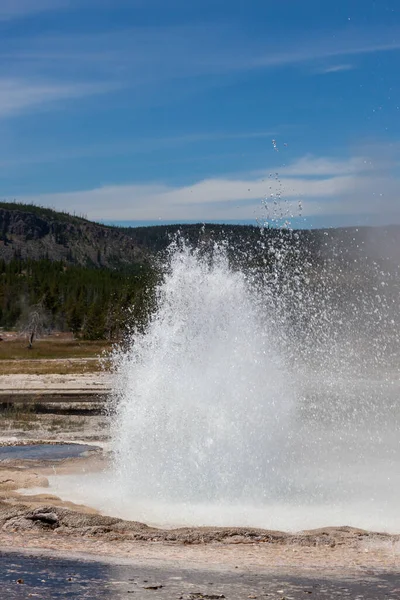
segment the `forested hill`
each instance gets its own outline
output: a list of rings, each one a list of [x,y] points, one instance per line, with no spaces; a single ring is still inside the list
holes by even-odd
[[[34,329],[38,337],[54,331],[71,331],[78,337],[89,339],[118,339],[128,324],[144,322],[147,303],[147,289],[152,285],[153,273],[149,259],[149,252],[139,247],[134,240],[115,228],[95,223],[83,218],[32,205],[13,203],[0,203],[0,328],[14,329],[30,337]]]
[[[45,259],[94,268],[109,268],[123,271],[137,265],[151,262],[151,257],[166,249],[178,231],[189,243],[196,245],[210,241],[227,241],[235,253],[246,252],[250,255],[262,253],[270,240],[276,238],[290,238],[293,234],[271,229],[262,230],[257,226],[246,225],[192,224],[162,225],[142,227],[118,227],[99,224],[78,216],[33,205],[0,202],[0,258],[7,262],[14,258],[29,260]],[[361,255],[380,260],[390,259],[400,262],[400,226],[368,227],[339,229],[301,230],[295,233],[297,248],[307,253],[309,257],[316,260],[330,258],[342,262],[351,261]]]
[[[216,241],[226,241],[230,258],[236,264],[256,267],[265,273],[276,273],[273,265],[277,263],[283,280],[290,283],[279,292],[291,294],[291,280],[296,284],[295,269],[308,283],[310,302],[317,296],[317,288],[328,281],[331,296],[338,298],[332,310],[344,311],[342,299],[346,297],[346,306],[354,306],[354,315],[360,315],[360,328],[369,321],[363,308],[368,300],[368,315],[381,314],[380,305],[384,301],[388,307],[387,314],[397,311],[386,322],[400,323],[399,265],[400,261],[400,227],[334,229],[292,232],[241,225],[190,224],[131,228],[113,227],[92,222],[84,218],[35,206],[15,203],[0,203],[0,328],[29,332],[35,319],[38,334],[54,330],[71,331],[78,337],[93,339],[118,339],[129,324],[145,324],[152,302],[152,287],[158,278],[153,258],[163,252],[178,232],[191,244],[206,247]],[[294,314],[291,322],[299,324],[308,319],[312,307],[308,307],[304,315]],[[296,303],[291,303],[295,314]],[[375,326],[371,319],[370,330]]]
[[[117,269],[129,268],[132,264],[146,262],[147,254],[128,236],[121,230],[95,223],[83,218],[32,205],[27,205],[15,203],[0,203],[0,258],[7,262],[15,258],[35,260],[46,259],[89,267],[99,267]]]
[[[120,231],[131,238],[137,246],[152,253],[157,253],[166,249],[174,237],[179,234],[191,244],[196,246],[200,243],[206,243],[210,241],[227,241],[234,251],[248,250],[249,254],[263,252],[263,248],[267,247],[270,240],[278,239],[285,239],[290,243],[295,239],[298,249],[305,251],[311,259],[322,260],[331,258],[344,263],[362,255],[372,260],[396,260],[400,265],[400,225],[396,225],[380,227],[362,227],[332,228],[308,230],[297,230],[294,237],[293,232],[269,228],[263,229],[256,225],[222,224],[198,224],[178,224],[137,227],[120,227]]]

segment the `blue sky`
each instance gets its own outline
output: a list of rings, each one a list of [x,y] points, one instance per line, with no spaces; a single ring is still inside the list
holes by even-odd
[[[110,222],[133,221],[250,221],[301,216],[305,226],[400,222],[400,3],[396,0],[280,0],[9,0],[0,0],[0,197],[9,200],[31,201]]]

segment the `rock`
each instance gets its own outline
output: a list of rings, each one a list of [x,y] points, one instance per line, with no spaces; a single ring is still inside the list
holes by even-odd
[[[54,525],[59,523],[59,519],[56,513],[52,512],[42,512],[38,508],[31,516],[27,516],[27,519],[34,521],[40,521],[46,524],[50,525]]]

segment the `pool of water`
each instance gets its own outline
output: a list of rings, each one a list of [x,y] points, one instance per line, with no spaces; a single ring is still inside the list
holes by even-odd
[[[9,460],[63,460],[69,458],[74,458],[82,456],[88,452],[98,450],[98,447],[84,444],[66,443],[64,444],[32,444],[0,447],[0,461]]]

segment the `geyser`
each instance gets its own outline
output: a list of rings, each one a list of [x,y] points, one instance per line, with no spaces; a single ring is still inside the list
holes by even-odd
[[[327,525],[350,525],[381,530],[400,531],[400,522],[396,502],[400,488],[399,411],[397,401],[399,390],[398,371],[381,373],[377,367],[375,346],[381,347],[381,327],[375,340],[369,339],[368,352],[362,352],[369,324],[362,326],[362,307],[375,328],[376,312],[364,289],[351,301],[340,295],[344,281],[353,282],[339,268],[340,281],[332,273],[312,271],[297,250],[296,240],[287,242],[278,241],[268,249],[275,258],[275,268],[233,268],[228,261],[229,247],[224,245],[194,249],[177,240],[170,248],[163,275],[157,288],[154,311],[145,330],[134,332],[124,350],[114,352],[116,383],[114,392],[112,436],[113,470],[95,505],[107,512],[160,525],[247,525],[294,530]],[[365,368],[367,354],[371,354],[374,372]]]
[[[174,503],[210,502],[215,503],[264,502],[285,483],[283,474],[278,476],[281,460],[286,452],[294,397],[292,386],[277,344],[273,342],[278,333],[272,308],[251,275],[229,268],[226,249],[218,245],[205,254],[176,242],[170,249],[166,272],[156,292],[156,308],[144,334],[135,332],[129,349],[115,355],[118,376],[113,434],[113,448],[119,489],[122,495],[135,500]]]

